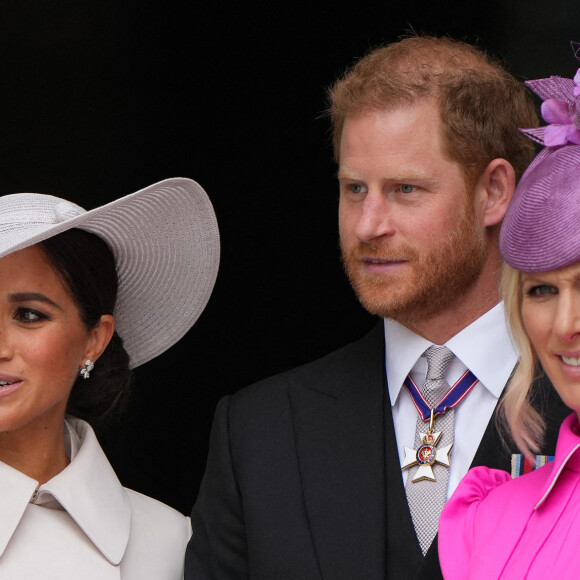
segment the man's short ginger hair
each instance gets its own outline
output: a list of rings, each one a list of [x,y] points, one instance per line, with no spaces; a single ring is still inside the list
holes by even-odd
[[[374,50],[364,57],[329,89],[330,113],[333,126],[333,141],[336,160],[339,161],[342,131],[347,117],[376,111],[391,110],[401,106],[409,106],[419,100],[433,99],[439,106],[444,146],[449,157],[463,165],[467,182],[473,185],[492,159],[503,158],[512,163],[518,180],[534,156],[534,144],[517,129],[538,126],[538,119],[532,98],[523,84],[483,52],[469,44],[443,37],[413,36]]]

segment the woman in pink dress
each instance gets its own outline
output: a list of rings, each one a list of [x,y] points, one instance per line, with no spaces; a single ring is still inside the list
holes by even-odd
[[[439,553],[445,579],[517,579],[576,578],[580,575],[577,557],[580,534],[580,134],[580,68],[573,80],[557,77],[527,82],[531,89],[544,99],[542,114],[549,126],[522,132],[545,146],[522,177],[502,226],[500,244],[506,264],[502,281],[502,290],[514,340],[521,354],[520,363],[501,405],[501,415],[515,442],[528,458],[532,458],[542,437],[544,422],[530,404],[531,398],[543,395],[529,392],[532,378],[541,366],[564,402],[572,411],[561,427],[554,461],[530,473],[512,480],[508,473],[483,467],[474,468],[464,478],[442,513],[439,528]]]

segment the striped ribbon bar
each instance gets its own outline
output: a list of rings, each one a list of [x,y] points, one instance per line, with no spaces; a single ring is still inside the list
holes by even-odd
[[[478,380],[472,372],[467,370],[459,379],[448,391],[434,410],[434,416],[444,413],[448,409],[457,406],[478,382]],[[404,382],[404,385],[411,396],[415,406],[423,421],[429,421],[431,416],[431,408],[418,387],[411,377],[408,375]]]
[[[554,455],[536,455],[533,461],[528,459],[522,454],[512,454],[511,465],[511,477],[515,478],[519,476],[530,472],[540,467],[541,467],[554,460]]]

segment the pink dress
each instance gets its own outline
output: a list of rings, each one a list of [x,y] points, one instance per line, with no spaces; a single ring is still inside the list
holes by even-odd
[[[443,510],[439,525],[439,551],[441,566],[445,580],[468,579],[561,579],[580,578],[580,563],[578,557],[580,538],[580,428],[577,415],[572,413],[561,425],[554,462],[513,480],[507,472],[477,466],[468,472]]]

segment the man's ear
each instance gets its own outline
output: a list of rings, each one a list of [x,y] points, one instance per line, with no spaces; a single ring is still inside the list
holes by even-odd
[[[94,328],[90,332],[90,337],[88,345],[87,353],[85,358],[95,361],[101,356],[112,338],[115,328],[115,321],[112,315],[102,315],[100,320]]]
[[[499,224],[504,217],[516,186],[515,172],[512,165],[506,160],[501,158],[496,158],[489,163],[477,182],[475,188],[475,198],[476,208],[480,215],[482,220],[482,224],[487,227]]]

